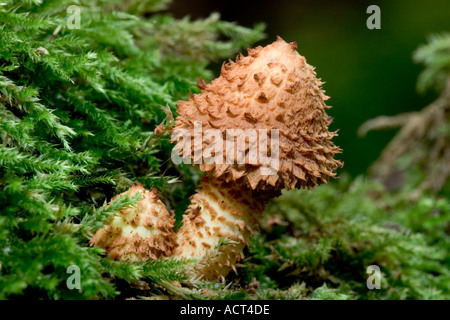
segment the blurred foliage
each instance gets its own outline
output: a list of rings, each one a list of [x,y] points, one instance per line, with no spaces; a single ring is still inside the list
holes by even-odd
[[[418,80],[417,87],[419,92],[425,92],[426,89],[433,87],[437,92],[441,92],[444,88],[445,82],[450,76],[450,33],[446,33],[442,34],[430,35],[428,44],[420,46],[414,53],[414,60],[425,65],[425,70],[420,75]]]
[[[401,127],[399,131],[385,148],[379,158],[370,169],[371,175],[381,181],[391,189],[403,187],[409,187],[412,197],[418,198],[424,192],[430,192],[438,193],[448,188],[450,173],[450,41],[449,33],[430,37],[429,43],[421,46],[414,53],[415,61],[424,63],[425,67],[418,80],[418,89],[423,91],[432,87],[438,90],[439,94],[438,98],[420,111],[405,113],[394,116],[380,116],[366,122],[359,128],[358,133],[364,136],[369,130]]]

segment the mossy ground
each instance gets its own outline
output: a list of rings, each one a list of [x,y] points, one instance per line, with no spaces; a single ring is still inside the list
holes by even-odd
[[[286,192],[279,198],[272,201],[267,210],[260,231],[256,236],[237,275],[231,274],[225,284],[197,283],[194,290],[166,283],[162,292],[154,293],[153,298],[236,299],[450,299],[450,202],[447,197],[425,195],[416,202],[409,199],[409,193],[389,193],[384,187],[362,176],[352,179],[344,174],[339,180],[312,190],[294,190]],[[380,289],[368,289],[367,284],[368,275],[367,268],[371,265],[379,266],[381,271]]]
[[[175,210],[178,225],[198,182],[199,172],[186,165],[174,166],[170,160],[171,145],[167,134],[155,135],[154,130],[165,118],[164,107],[176,112],[176,100],[187,98],[189,92],[197,92],[196,81],[200,76],[208,82],[213,76],[209,63],[230,58],[263,37],[262,25],[251,29],[221,21],[217,15],[198,21],[176,20],[163,10],[169,1],[27,1],[4,1],[0,8],[0,194],[0,299],[7,299],[285,299],[450,299],[450,207],[449,194],[444,191],[438,195],[424,194],[414,201],[409,197],[411,186],[393,192],[363,176],[351,178],[340,172],[341,178],[314,189],[290,191],[273,200],[237,274],[231,274],[225,283],[207,283],[199,281],[189,288],[183,285],[182,263],[172,259],[131,263],[113,261],[105,257],[101,249],[89,247],[89,240],[93,233],[124,206],[132,206],[140,197],[119,197],[107,205],[111,198],[127,189],[137,180],[147,188],[158,187],[169,210]],[[369,290],[366,285],[368,265],[378,265],[382,272],[381,289]],[[81,29],[67,29],[67,8],[74,3],[82,8]],[[66,286],[67,268],[72,265],[80,266],[81,274],[81,290],[71,290]]]

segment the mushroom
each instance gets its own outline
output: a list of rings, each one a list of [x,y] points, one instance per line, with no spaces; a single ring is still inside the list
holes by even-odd
[[[108,257],[124,261],[138,261],[171,256],[176,243],[176,235],[173,230],[175,220],[174,215],[170,215],[164,204],[160,199],[157,189],[147,190],[139,182],[127,191],[117,196],[113,197],[113,199],[128,192],[130,197],[133,197],[137,192],[141,192],[142,200],[138,201],[135,208],[124,208],[116,215],[111,217],[110,221],[97,231],[91,239],[89,244],[105,249]]]
[[[330,108],[324,103],[328,98],[321,88],[322,82],[317,78],[314,70],[298,52],[296,43],[287,43],[279,37],[275,42],[267,46],[248,50],[248,56],[239,55],[235,62],[230,61],[222,65],[221,75],[209,84],[199,80],[200,94],[190,95],[189,100],[179,102],[178,113],[172,135],[172,142],[176,142],[173,153],[180,156],[184,161],[193,160],[193,164],[206,172],[201,181],[201,187],[191,199],[191,204],[183,218],[183,224],[177,234],[178,244],[173,255],[182,258],[198,258],[198,262],[192,268],[193,275],[208,280],[224,278],[231,270],[236,269],[236,263],[243,258],[243,250],[248,244],[268,201],[281,194],[281,189],[309,188],[328,182],[329,177],[335,177],[334,170],[343,166],[334,156],[343,151],[330,140],[338,133],[327,131],[332,119],[326,115],[326,109]]]

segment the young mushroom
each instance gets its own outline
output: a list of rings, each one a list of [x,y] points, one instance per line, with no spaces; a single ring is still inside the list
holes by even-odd
[[[198,258],[198,262],[192,267],[192,275],[208,280],[223,279],[243,256],[243,251],[257,227],[266,203],[272,198],[280,195],[282,189],[309,188],[328,182],[329,178],[335,176],[334,170],[343,165],[333,157],[342,151],[330,141],[338,133],[327,131],[331,120],[326,113],[327,106],[325,102],[328,98],[321,88],[322,82],[317,78],[314,70],[298,52],[296,43],[287,43],[279,37],[275,42],[267,46],[248,50],[248,56],[239,55],[235,62],[230,61],[222,66],[221,75],[210,84],[200,81],[198,86],[202,90],[200,94],[190,95],[189,100],[179,102],[178,113],[171,140],[176,143],[173,151],[186,161],[192,159],[194,164],[207,174],[202,178],[200,190],[191,198],[191,203],[183,219],[183,224],[178,233],[178,244],[174,255],[183,258]]]
[[[173,215],[169,214],[156,189],[146,190],[139,182],[128,190],[129,197],[133,197],[137,192],[141,192],[142,200],[138,201],[135,208],[123,208],[119,213],[111,218],[109,223],[98,229],[90,241],[90,244],[105,249],[107,256],[123,261],[138,261],[171,256],[176,243],[176,235],[173,230],[175,220]],[[114,199],[126,192],[112,198]]]

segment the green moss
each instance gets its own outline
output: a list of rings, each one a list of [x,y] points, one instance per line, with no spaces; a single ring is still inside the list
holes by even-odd
[[[139,181],[147,188],[158,187],[169,208],[177,207],[178,217],[187,205],[189,192],[196,187],[189,168],[172,166],[170,159],[169,133],[156,136],[153,131],[166,117],[163,107],[167,106],[174,111],[177,99],[186,99],[189,92],[196,92],[196,78],[211,79],[212,73],[208,68],[209,63],[232,55],[262,38],[262,25],[250,29],[220,20],[218,14],[199,21],[177,20],[160,10],[166,7],[168,0],[137,1],[54,1],[5,1],[0,8],[0,192],[0,298],[113,298],[128,285],[144,280],[152,284],[181,278],[175,273],[183,266],[169,261],[133,265],[105,261],[102,250],[88,248],[89,236],[123,206],[132,206],[140,197],[118,198],[109,207],[105,206],[113,196],[128,189],[134,181]],[[81,271],[81,290],[69,290],[66,285],[67,269],[71,265],[78,265]],[[76,4],[80,9],[80,29],[69,29],[67,7]],[[173,177],[183,177],[188,188]]]
[[[319,187],[313,190],[295,190],[286,192],[269,207],[262,231],[253,243],[242,274],[249,281],[254,278],[260,282],[261,289],[279,289],[288,290],[299,282],[305,286],[307,294],[301,298],[364,299],[448,299],[450,295],[449,234],[450,208],[448,199],[425,196],[416,203],[408,200],[400,194],[391,194],[375,183],[360,176],[350,183],[344,176],[341,181]],[[381,289],[367,289],[366,282],[369,275],[365,272],[370,264],[381,268]]]

